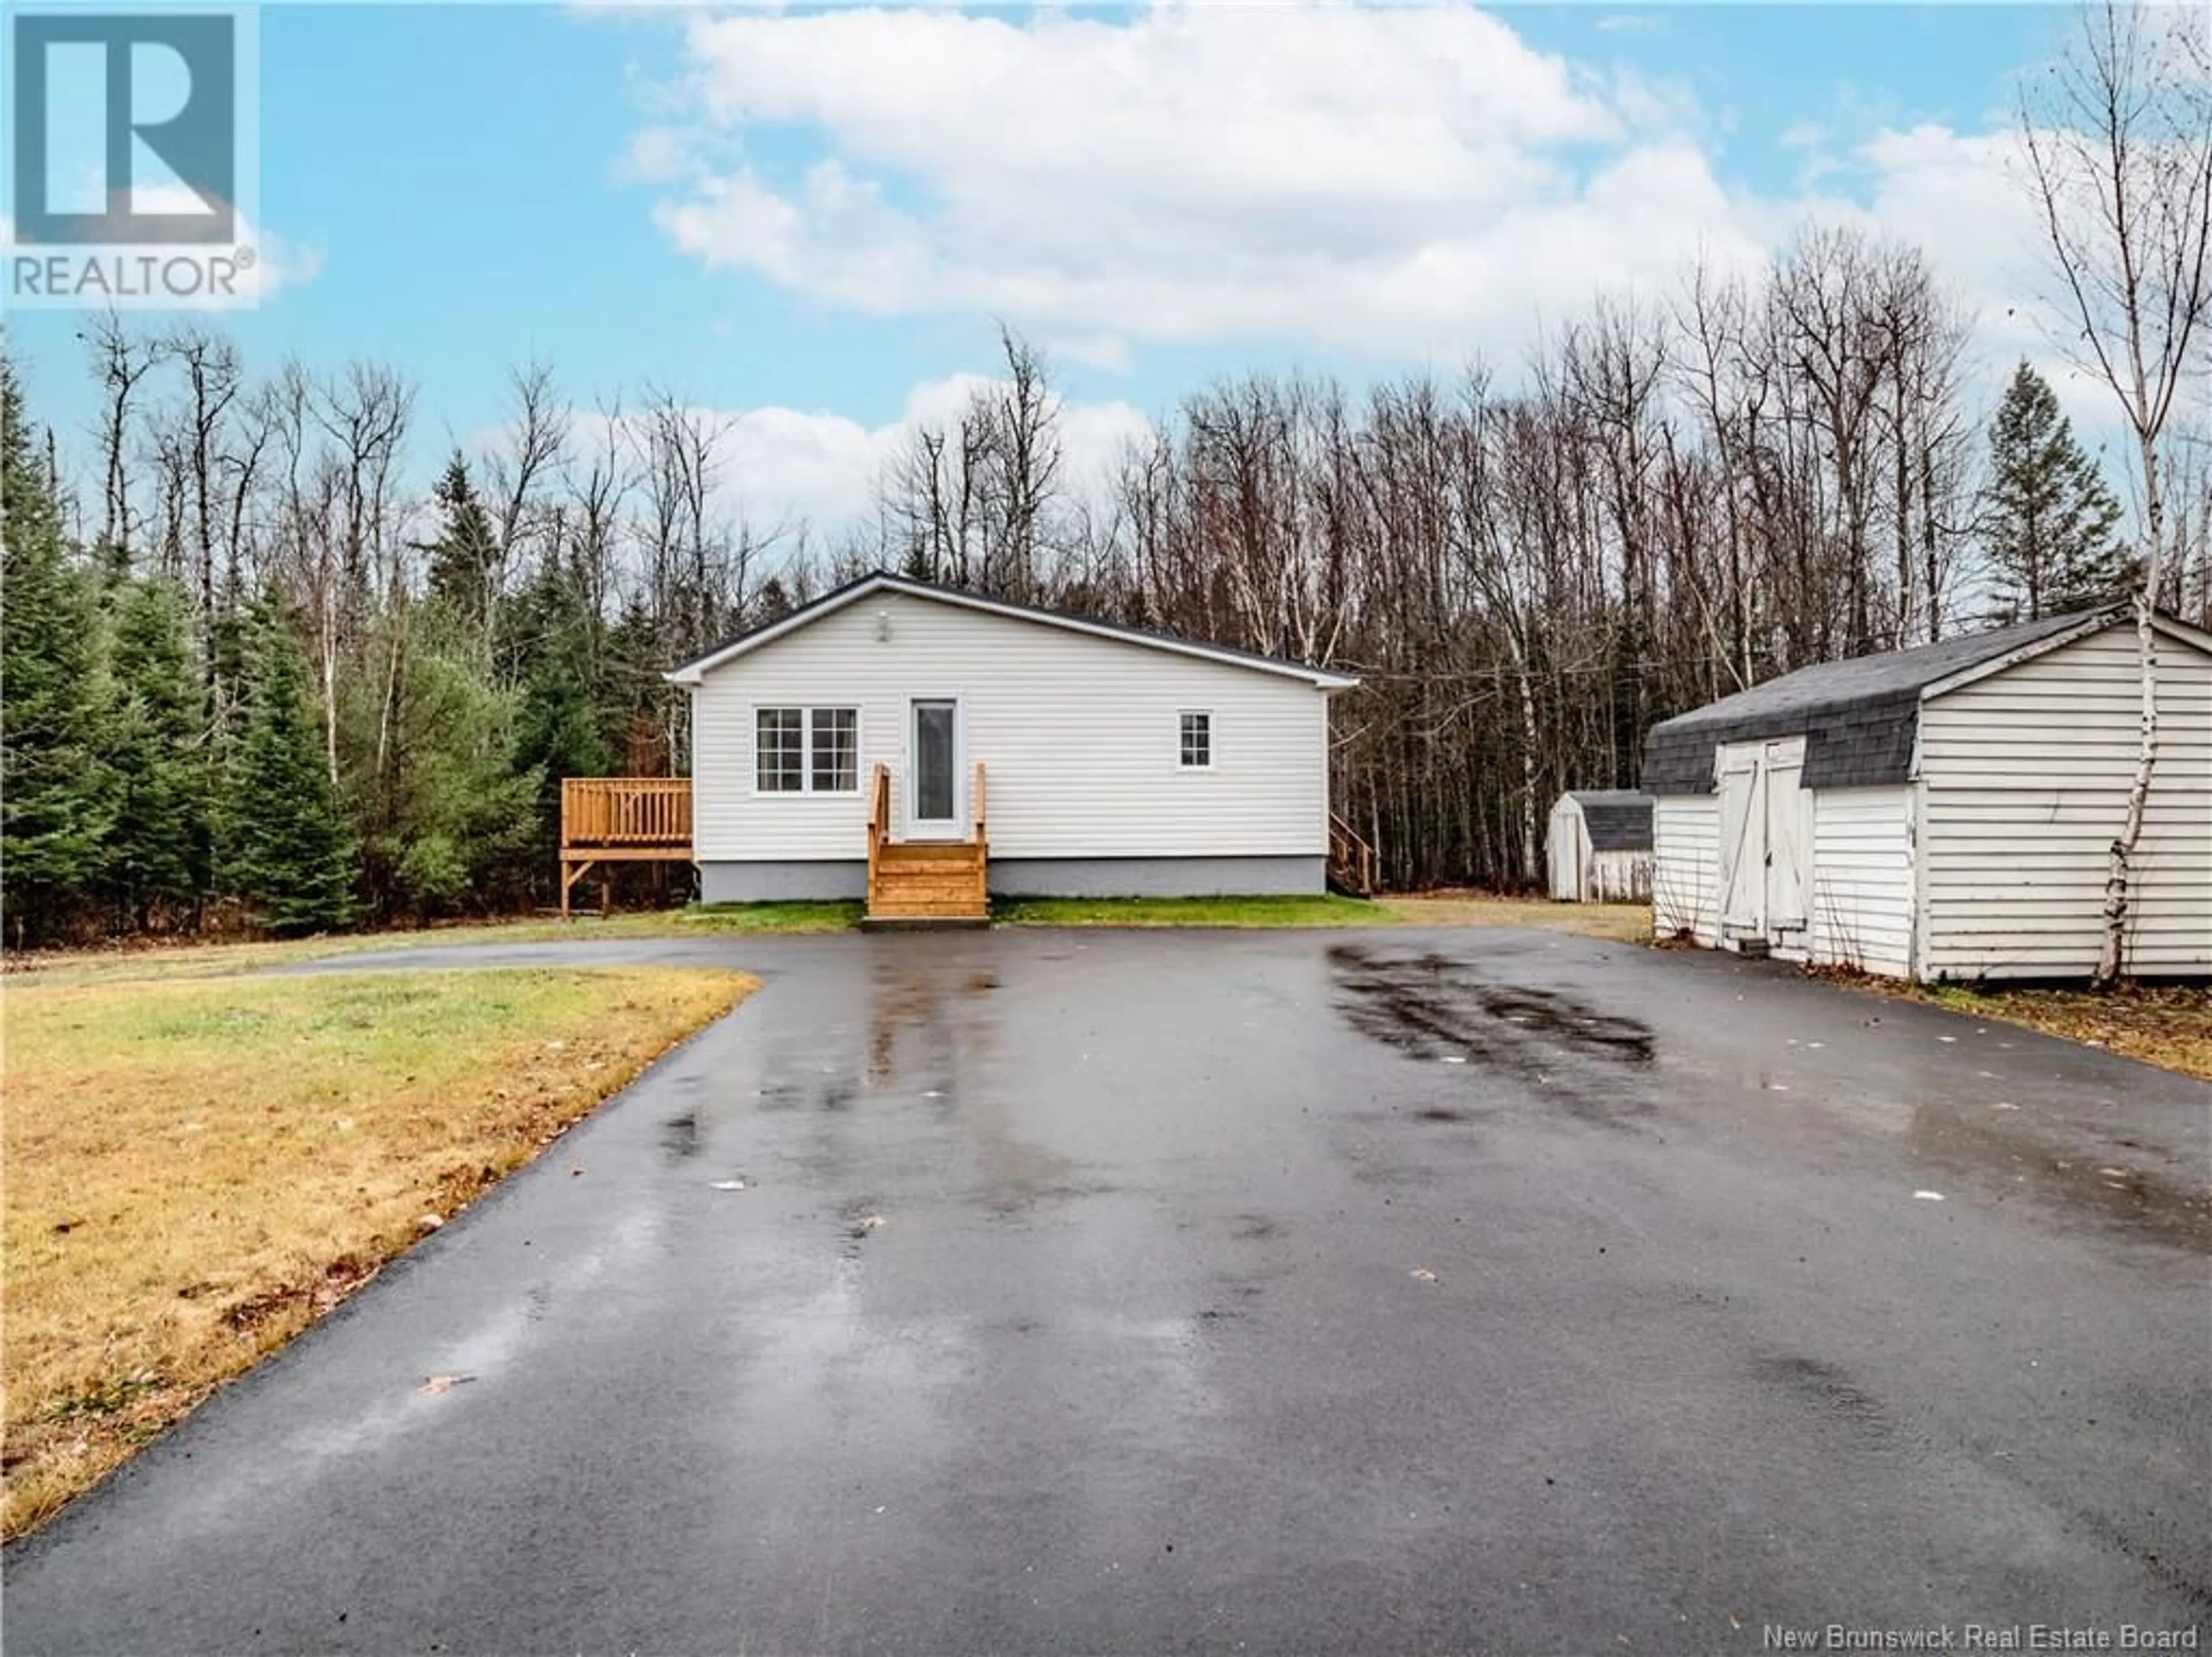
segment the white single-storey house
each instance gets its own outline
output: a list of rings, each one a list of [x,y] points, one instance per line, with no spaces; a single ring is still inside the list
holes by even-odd
[[[1652,796],[1633,790],[1571,790],[1561,795],[1550,813],[1547,843],[1550,897],[1558,902],[1647,902],[1651,897]]]
[[[1659,936],[1926,980],[2081,978],[2099,959],[2109,849],[2121,832],[2139,751],[2142,704],[2135,622],[2126,606],[2045,618],[1913,649],[1804,668],[1656,726],[1648,735],[1643,784],[1654,797],[1653,924]],[[2159,752],[2134,867],[2124,970],[2140,977],[2212,974],[2212,635],[2162,616],[2154,626]]]
[[[1328,670],[1039,609],[878,572],[848,583],[679,667],[666,677],[691,692],[692,846],[705,901],[870,898],[878,858],[951,878],[963,845],[994,894],[1087,896],[1319,893],[1326,887],[1331,839],[1328,763],[1329,699],[1358,680]]]

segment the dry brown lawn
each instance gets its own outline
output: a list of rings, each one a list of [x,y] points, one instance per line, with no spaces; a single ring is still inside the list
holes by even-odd
[[[1901,992],[1970,1015],[2006,1021],[2212,1081],[2212,991],[2198,986],[2128,986],[2106,993],[2079,990],[1973,990],[1950,986],[1899,987]]]
[[[734,1005],[757,982],[736,972],[625,969],[617,971],[480,971],[49,982],[10,977],[5,1000],[5,1400],[0,1532],[11,1538],[34,1527],[219,1386],[295,1336],[410,1244],[532,1155],[672,1045]]]
[[[1382,899],[1382,906],[1406,923],[1442,926],[1518,926],[1565,931],[1627,942],[1647,942],[1650,937],[1651,911],[1649,904],[1579,904],[1554,902],[1547,899],[1504,898],[1471,890],[1449,890]]]

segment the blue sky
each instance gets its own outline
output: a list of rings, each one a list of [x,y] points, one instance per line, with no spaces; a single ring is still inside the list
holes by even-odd
[[[1498,359],[1603,287],[1662,285],[1693,247],[1743,259],[1774,244],[1803,213],[1840,208],[1922,241],[1976,305],[2001,311],[2021,290],[2021,228],[1990,166],[2018,70],[2047,49],[2067,15],[2054,6],[1575,6],[1370,12],[1340,26],[1291,11],[1155,12],[738,12],[726,34],[675,9],[271,4],[259,13],[261,216],[298,272],[256,310],[227,319],[254,366],[380,358],[418,385],[417,464],[499,422],[505,366],[541,356],[578,402],[648,381],[730,412],[781,410],[787,441],[828,445],[794,509],[819,514],[862,450],[957,375],[989,371],[999,315],[1047,347],[1071,406],[1119,411],[1094,423],[1099,439],[1224,372],[1295,365],[1362,378],[1486,353]],[[37,408],[71,440],[95,406],[68,313],[29,313],[9,325]],[[1990,355],[2008,365],[2018,329],[1992,334]],[[1122,106],[1158,88],[1158,107],[1131,117]]]

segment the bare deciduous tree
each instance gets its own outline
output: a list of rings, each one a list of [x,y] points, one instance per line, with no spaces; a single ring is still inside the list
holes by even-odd
[[[2095,982],[2110,986],[2123,972],[2131,874],[2159,752],[2154,610],[2166,539],[2165,434],[2181,389],[2203,373],[2208,315],[2212,315],[2212,64],[2203,10],[2094,0],[2079,13],[2078,31],[2045,74],[2023,88],[2019,122],[2073,356],[2112,389],[2137,445],[2144,565],[2136,605],[2142,704],[2140,748],[2120,829],[2111,845],[2104,905],[2105,933]]]

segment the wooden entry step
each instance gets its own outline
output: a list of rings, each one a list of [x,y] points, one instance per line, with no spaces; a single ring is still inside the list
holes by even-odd
[[[876,928],[988,924],[988,852],[983,810],[985,781],[982,765],[975,765],[973,789],[975,819],[971,838],[956,841],[895,841],[890,832],[890,785],[887,769],[878,765],[873,772],[868,839],[867,899],[865,927]]]

